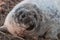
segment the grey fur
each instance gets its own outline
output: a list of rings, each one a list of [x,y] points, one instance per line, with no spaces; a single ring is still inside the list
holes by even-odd
[[[49,39],[57,39],[58,40],[57,34],[60,33],[60,4],[59,3],[60,3],[60,1],[59,0],[24,0],[24,1],[22,1],[21,3],[18,4],[12,9],[12,11],[7,15],[4,25],[8,26],[13,24],[16,23],[16,25],[22,23],[29,26],[34,24],[34,28],[33,29],[29,30],[32,34],[37,33],[38,36],[43,36],[44,34],[46,35],[44,37]],[[26,27],[26,28],[29,28],[29,27]],[[25,15],[24,17],[23,15]],[[34,17],[35,14],[35,17]],[[9,24],[9,25],[6,24]],[[29,21],[27,22],[27,21]],[[32,22],[30,23],[30,22]],[[23,17],[22,16],[23,16]],[[31,17],[30,17],[31,16]],[[29,20],[30,19],[30,20]],[[9,28],[9,27],[8,27]],[[46,33],[46,34],[45,33]]]

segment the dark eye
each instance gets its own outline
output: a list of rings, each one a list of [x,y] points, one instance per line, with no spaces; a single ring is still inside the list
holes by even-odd
[[[37,17],[35,13],[34,18],[36,18],[37,21]]]
[[[22,15],[22,18],[26,17],[24,16],[26,15]]]
[[[24,12],[22,11],[20,11],[19,14],[20,15]]]
[[[19,17],[23,12],[22,10],[21,10],[17,12],[16,15],[17,16]]]

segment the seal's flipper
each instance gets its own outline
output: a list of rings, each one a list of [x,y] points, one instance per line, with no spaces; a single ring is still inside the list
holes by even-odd
[[[7,27],[3,26],[0,27],[0,31],[1,31],[5,33],[9,33],[7,29]]]

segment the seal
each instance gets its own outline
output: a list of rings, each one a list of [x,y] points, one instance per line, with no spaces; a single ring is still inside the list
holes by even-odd
[[[23,1],[16,5],[9,13],[6,18],[3,26],[6,27],[9,32],[13,35],[17,36],[21,36],[22,38],[22,35],[26,36],[27,35],[27,37],[26,38],[30,36],[35,40],[35,38],[37,38],[36,40],[38,40],[38,36],[39,37],[43,37],[45,39],[55,39],[53,40],[58,39],[56,40],[60,39],[56,36],[60,33],[60,4],[59,6],[60,1],[58,0],[37,0],[39,1],[35,0],[23,0]],[[25,33],[23,32],[28,31]],[[28,33],[28,35],[26,34]],[[31,38],[30,37],[30,39],[31,39]]]

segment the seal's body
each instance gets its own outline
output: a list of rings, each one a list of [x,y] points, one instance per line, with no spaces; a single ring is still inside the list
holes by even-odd
[[[36,33],[37,36],[43,36],[44,34],[44,38],[53,39],[58,39],[58,35],[57,37],[58,33],[60,33],[60,7],[59,9],[60,5],[60,1],[58,0],[23,0],[22,2],[18,4],[13,8],[11,12],[10,11],[5,20],[4,26],[5,25],[7,27],[8,31],[14,35],[15,34],[16,36],[15,32],[16,30],[17,34],[22,33],[20,34],[24,33],[20,31],[22,30],[24,30],[22,31],[27,30],[33,35]]]

